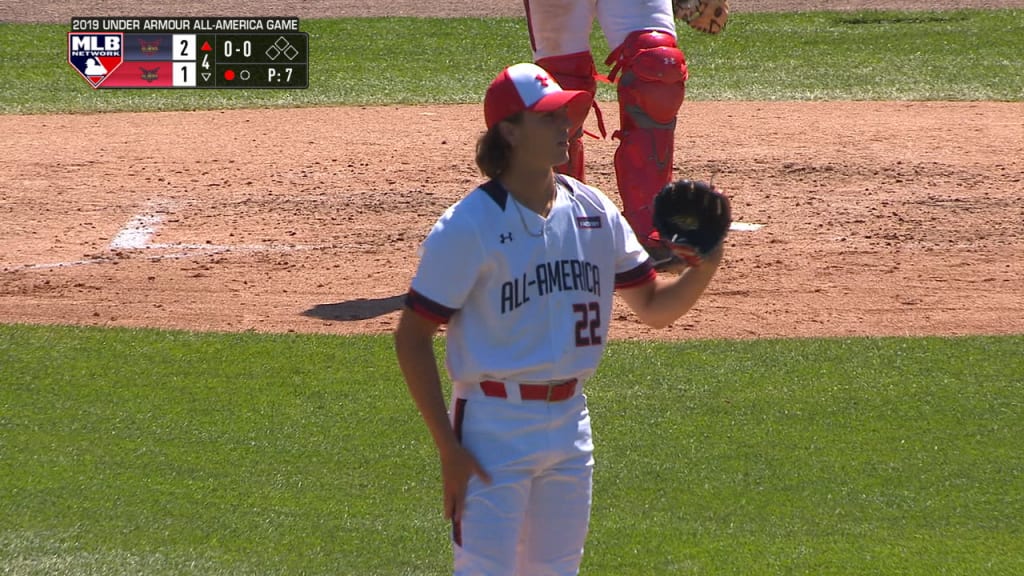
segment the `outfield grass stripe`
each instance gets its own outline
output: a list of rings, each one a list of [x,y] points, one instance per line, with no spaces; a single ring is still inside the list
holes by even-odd
[[[712,36],[681,28],[679,40],[687,56],[691,73],[687,97],[691,100],[1021,100],[1024,96],[1024,10],[963,10],[940,12],[810,12],[794,14],[736,13],[724,34]],[[6,85],[0,99],[0,113],[89,112],[228,108],[479,102],[488,83],[502,66],[531,59],[523,18],[479,19],[364,18],[302,21],[302,29],[310,34],[310,88],[305,90],[176,90],[94,90],[66,63],[66,25],[0,24],[0,61]],[[591,42],[598,61],[609,49],[596,23]],[[614,87],[601,85],[599,99],[614,100]]]

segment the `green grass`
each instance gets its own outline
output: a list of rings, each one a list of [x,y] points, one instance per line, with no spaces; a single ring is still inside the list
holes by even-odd
[[[1022,100],[1024,89],[1024,10],[964,10],[945,12],[879,12],[771,14],[737,13],[723,34],[713,37],[680,27],[680,39],[691,69],[689,100],[802,100],[825,99],[912,100]],[[132,110],[178,110],[223,108],[479,102],[486,85],[503,66],[530,58],[524,18],[456,19],[373,18],[302,21],[302,29],[310,34],[310,88],[303,90],[120,90],[92,90],[67,63],[67,25],[0,24],[0,64],[5,86],[0,99],[0,113],[86,112]],[[609,50],[596,24],[591,42],[598,60]],[[602,85],[599,99],[614,100],[614,89]]]
[[[718,38],[690,34],[687,52],[694,72],[689,88],[696,98],[718,100],[1022,100],[1024,90],[1024,10],[984,11],[967,10],[943,12],[871,12],[738,15],[736,29]]]
[[[0,327],[0,574],[204,574],[446,574],[451,569],[446,527],[440,515],[440,486],[433,448],[400,378],[388,337],[222,334],[10,325]],[[588,384],[597,445],[594,517],[584,567],[586,574],[901,574],[1024,574],[1024,359],[1024,336],[952,338],[795,340],[611,344],[598,376]]]
[[[760,341],[756,342],[623,345],[610,350],[599,387],[591,394],[606,451],[604,467],[598,467],[597,526],[590,546],[620,548],[601,568],[607,574],[1016,574],[1024,571],[1024,459],[1016,440],[1024,430],[1024,339],[1017,337]],[[625,390],[613,382],[631,382]]]

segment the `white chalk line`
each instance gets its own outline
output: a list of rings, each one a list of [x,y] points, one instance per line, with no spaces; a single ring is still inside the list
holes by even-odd
[[[151,243],[150,241],[164,219],[163,215],[157,212],[151,212],[136,215],[129,220],[113,238],[108,245],[108,250],[113,253],[109,256],[62,262],[25,265],[11,270],[33,270],[69,267],[116,261],[116,253],[130,250],[141,251],[167,251],[178,250],[183,252],[152,255],[149,260],[176,259],[231,252],[282,252],[333,248],[335,245],[223,245],[188,243]],[[729,231],[753,232],[762,229],[762,224],[742,222],[732,222]]]
[[[94,258],[92,259],[63,262],[26,265],[9,269],[11,271],[60,268],[100,263],[101,262],[108,262],[113,259],[109,259]]]
[[[158,225],[163,221],[163,216],[159,214],[140,214],[132,218],[114,237],[109,244],[109,250],[136,249],[141,249],[147,246]]]
[[[86,259],[62,262],[33,264],[13,268],[11,271],[61,268],[110,262],[118,260],[117,254],[129,251],[179,251],[148,256],[148,260],[177,259],[231,252],[280,252],[323,249],[335,247],[334,245],[266,245],[262,244],[248,245],[221,245],[205,243],[152,243],[151,240],[165,216],[157,212],[148,212],[133,216],[111,240],[107,248],[111,254]]]

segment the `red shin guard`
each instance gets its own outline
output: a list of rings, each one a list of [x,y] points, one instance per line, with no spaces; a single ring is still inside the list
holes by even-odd
[[[614,159],[618,187],[623,206],[623,213],[641,241],[646,244],[653,229],[651,206],[655,195],[672,179],[674,135],[677,113],[684,99],[687,74],[685,58],[670,33],[651,31],[638,31],[629,35],[624,43],[611,54],[607,63],[615,62],[610,78],[621,72],[617,87],[620,110],[621,129],[612,136],[620,140]]]

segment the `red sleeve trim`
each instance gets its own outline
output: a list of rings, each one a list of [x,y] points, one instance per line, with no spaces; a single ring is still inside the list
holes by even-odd
[[[405,304],[408,308],[426,318],[438,324],[447,324],[457,310],[447,307],[432,300],[410,288],[405,300]]]
[[[616,274],[615,279],[615,289],[626,289],[635,287],[655,280],[657,276],[656,272],[649,259],[636,267],[623,273]]]

